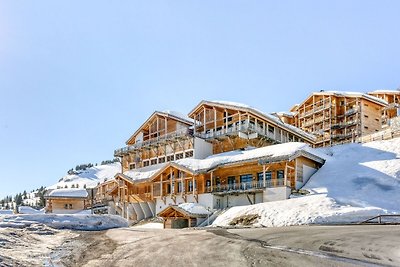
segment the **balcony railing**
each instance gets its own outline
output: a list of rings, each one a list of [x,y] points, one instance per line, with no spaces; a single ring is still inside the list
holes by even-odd
[[[149,139],[144,141],[135,143],[135,144],[118,149],[114,151],[114,155],[116,156],[120,156],[139,149],[150,146],[155,145],[157,145],[166,141],[173,140],[177,138],[184,137],[188,137],[193,136],[193,132],[192,130],[187,128],[184,128],[158,137]]]
[[[206,186],[206,192],[210,193],[213,192],[213,193],[217,192],[231,192],[250,191],[267,188],[281,187],[285,186],[285,179],[281,178],[279,179],[266,180],[265,186],[264,187],[264,182],[262,180],[258,181],[246,182],[229,184],[225,184],[210,186]],[[290,182],[288,179],[286,182],[286,186],[290,187]]]
[[[200,137],[204,139],[210,139],[226,135],[235,134],[240,133],[238,132],[249,133],[257,133],[263,136],[279,142],[282,141],[279,135],[278,134],[275,138],[275,134],[272,132],[263,127],[261,127],[253,123],[246,122],[242,122],[240,123],[230,124],[227,128],[225,127],[219,130],[213,130],[211,129],[205,133],[196,133],[196,136]]]

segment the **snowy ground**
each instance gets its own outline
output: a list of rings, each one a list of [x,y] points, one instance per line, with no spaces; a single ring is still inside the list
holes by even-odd
[[[379,214],[400,213],[400,162],[400,137],[392,140],[374,142],[363,144],[349,144],[320,149],[319,152],[325,153],[326,162],[322,168],[314,175],[310,179],[303,189],[310,191],[309,195],[276,202],[271,202],[248,206],[233,207],[222,214],[214,221],[213,226],[229,226],[243,224],[257,226],[282,226],[321,223],[339,223],[358,222]]]
[[[91,188],[95,187],[100,183],[107,179],[113,179],[116,174],[121,171],[121,163],[111,163],[113,164],[100,165],[89,168],[84,171],[79,171],[79,174],[67,175],[61,178],[59,182],[51,186],[47,187],[47,189],[67,188],[71,188],[76,187],[77,184],[79,188]]]
[[[0,228],[26,228],[36,224],[42,224],[55,229],[62,229],[83,230],[87,231],[98,230],[104,230],[112,228],[127,227],[128,225],[127,221],[120,216],[112,215],[106,215],[70,214],[61,215],[59,214],[18,214],[16,215],[10,215],[0,216]]]

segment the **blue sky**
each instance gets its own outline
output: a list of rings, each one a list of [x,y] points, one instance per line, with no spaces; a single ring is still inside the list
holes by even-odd
[[[400,1],[193,1],[26,1],[7,1],[0,2],[0,197],[54,183],[70,169],[80,163],[95,162],[113,158],[113,150],[123,146],[126,140],[154,110],[172,109],[186,113],[202,99],[220,99],[246,103],[267,112],[288,110],[293,104],[300,102],[313,91],[326,90],[367,91],[378,89],[397,89],[400,85],[400,29]]]

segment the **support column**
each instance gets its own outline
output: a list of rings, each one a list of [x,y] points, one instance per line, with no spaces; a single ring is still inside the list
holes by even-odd
[[[173,178],[173,174],[172,176],[173,173],[171,167],[170,170],[170,195],[172,195],[174,193],[175,189],[173,186],[173,180],[172,182]]]
[[[206,109],[204,106],[203,115],[204,115],[203,118],[203,132],[205,135],[206,131]]]
[[[284,177],[284,185],[287,186],[287,162],[285,162]]]
[[[160,195],[162,199],[163,196],[163,173],[161,174],[160,189]]]
[[[263,186],[265,189],[266,185],[266,167],[264,163],[263,165]]]
[[[213,170],[211,173],[211,193],[213,190],[213,183],[214,185],[213,178]]]

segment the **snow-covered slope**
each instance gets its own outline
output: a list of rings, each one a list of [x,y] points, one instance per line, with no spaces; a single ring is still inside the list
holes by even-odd
[[[248,206],[235,207],[231,208],[214,220],[213,226],[229,226],[239,218],[259,216],[251,224],[258,226],[280,226],[319,223],[332,223],[357,222],[379,214],[390,213],[400,213],[400,155],[400,137],[392,140],[374,142],[363,144],[349,144],[320,149],[317,150],[326,154],[326,162],[322,168],[310,178],[304,189],[309,190],[312,194],[281,201],[264,203]]]
[[[82,189],[85,185],[87,189],[88,188],[92,188],[96,186],[100,181],[100,183],[107,179],[112,179],[117,173],[121,171],[121,167],[120,163],[111,163],[113,164],[102,165],[89,168],[84,171],[80,171],[78,174],[68,175],[64,176],[59,182],[51,186],[47,187],[47,189],[65,188],[66,185],[68,189],[69,188],[76,187],[77,184]]]
[[[323,150],[332,156],[327,158],[325,165],[314,175],[311,178],[304,188],[315,193],[326,193],[328,197],[332,197],[340,204],[364,207],[372,206],[381,208],[390,211],[400,211],[400,177],[400,138],[396,138],[388,141],[379,141],[363,144],[350,144],[331,147]]]

